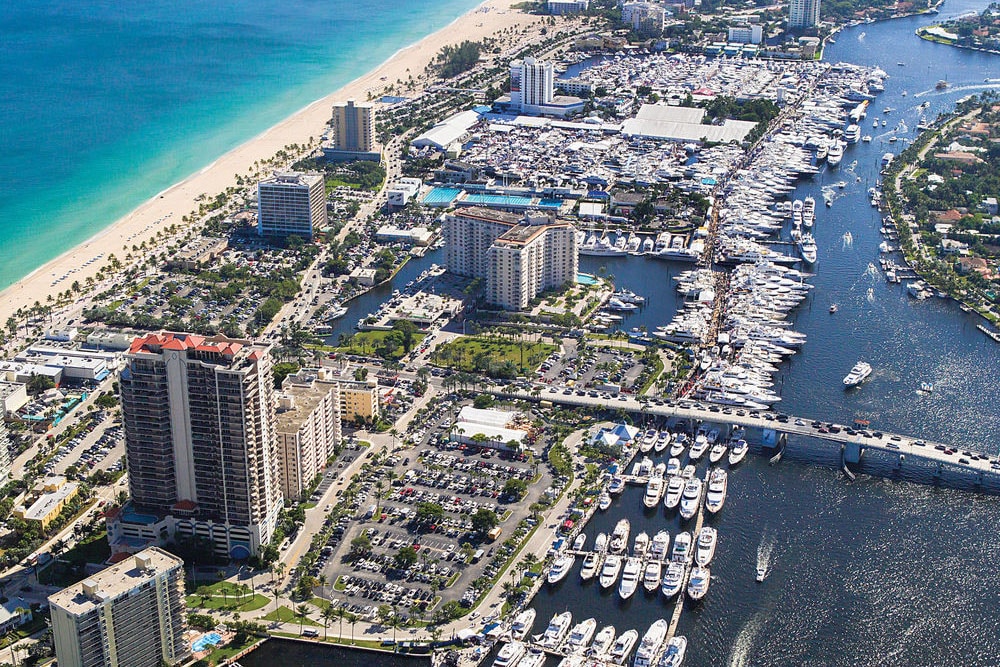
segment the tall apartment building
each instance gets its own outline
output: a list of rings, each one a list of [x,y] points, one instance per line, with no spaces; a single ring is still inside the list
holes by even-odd
[[[183,561],[153,546],[49,597],[53,639],[59,666],[64,667],[160,667],[163,663],[175,664],[190,656],[190,644],[186,637],[186,616]]]
[[[623,5],[622,10],[622,21],[636,32],[642,35],[658,36],[664,31],[667,12],[663,6],[650,2],[630,2]]]
[[[326,468],[329,457],[333,455],[341,440],[341,405],[340,386],[327,368],[306,369],[286,377],[278,394],[277,417],[278,458],[280,466],[282,491],[285,498],[298,498],[308,488],[309,482]]]
[[[365,103],[356,104],[354,100],[349,100],[345,103],[335,103],[332,108],[332,120],[333,138],[332,147],[337,150],[355,152],[372,152],[375,148],[375,110],[373,105]]]
[[[271,178],[258,183],[258,234],[262,236],[274,236],[281,237],[294,234],[311,240],[315,229],[322,229],[328,225],[327,202],[324,177],[320,173],[278,172]]]
[[[733,43],[760,44],[763,39],[763,27],[759,24],[746,24],[729,27],[728,31],[728,42]]]
[[[276,418],[270,346],[220,336],[208,338],[196,335],[164,332],[135,339],[129,351],[119,382],[123,416],[131,507],[108,518],[109,540],[115,553],[147,544],[161,544],[170,539],[201,538],[210,542],[218,555],[238,558],[256,554],[270,539],[283,504],[276,446]]]
[[[511,104],[525,110],[531,107],[551,105],[553,101],[554,87],[554,68],[552,62],[545,62],[528,57],[521,61],[513,61],[510,65],[511,89]]]
[[[487,301],[507,309],[523,309],[539,292],[575,279],[578,265],[575,231],[569,224],[555,222],[547,216],[523,218],[515,214],[478,208],[466,208],[446,215],[442,226],[446,245],[447,270],[458,275],[482,279],[486,284]]]
[[[8,432],[4,423],[0,420],[0,486],[5,485],[9,479],[11,464],[9,449],[10,444]]]
[[[789,7],[789,28],[809,28],[817,26],[820,20],[820,0],[790,0]]]

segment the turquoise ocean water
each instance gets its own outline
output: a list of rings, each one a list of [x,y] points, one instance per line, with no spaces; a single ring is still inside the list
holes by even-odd
[[[444,26],[479,3],[475,0],[290,0],[238,1],[150,0],[146,2],[40,0],[10,5],[0,17],[0,118],[0,288],[8,286],[52,258],[87,239],[146,200],[303,107],[370,70],[397,51]]]

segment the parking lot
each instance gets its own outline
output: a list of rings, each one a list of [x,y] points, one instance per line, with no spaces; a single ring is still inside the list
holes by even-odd
[[[547,384],[612,394],[635,391],[639,379],[646,367],[641,352],[626,348],[588,346],[581,350],[572,342],[563,341],[567,351],[564,355],[554,354],[541,364],[537,374],[538,380]]]

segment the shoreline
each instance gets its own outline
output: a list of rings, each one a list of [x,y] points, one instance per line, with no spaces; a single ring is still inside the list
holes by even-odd
[[[305,106],[153,196],[80,243],[34,269],[0,292],[0,321],[14,316],[18,310],[30,308],[35,302],[45,303],[47,298],[69,289],[76,280],[82,284],[106,265],[112,253],[122,260],[132,246],[151,242],[158,233],[173,225],[184,225],[180,219],[198,209],[198,198],[203,194],[210,197],[235,185],[235,176],[253,172],[255,162],[269,159],[291,143],[307,144],[310,137],[317,138],[325,131],[332,102],[349,99],[366,100],[370,93],[374,98],[398,79],[405,79],[414,71],[421,75],[443,46],[467,40],[477,41],[508,28],[527,26],[540,18],[512,8],[515,0],[485,0],[445,25],[415,42],[400,48],[375,68]],[[419,95],[431,81],[422,81],[409,96]]]

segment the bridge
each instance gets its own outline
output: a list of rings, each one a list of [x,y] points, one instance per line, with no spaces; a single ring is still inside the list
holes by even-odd
[[[978,482],[987,476],[1000,478],[1000,458],[991,460],[987,455],[948,444],[929,441],[900,434],[882,432],[878,438],[873,431],[847,433],[846,426],[826,423],[803,417],[787,416],[771,411],[751,411],[740,407],[708,404],[688,399],[652,399],[642,402],[631,396],[608,397],[581,395],[575,389],[568,395],[563,388],[555,392],[531,393],[502,386],[494,386],[486,389],[489,393],[532,401],[547,401],[554,404],[600,410],[621,410],[646,416],[679,420],[693,420],[722,424],[730,424],[770,431],[776,434],[805,436],[841,445],[844,462],[857,463],[866,449],[897,456],[900,465],[908,458],[937,465],[939,470],[946,467],[975,474]],[[778,446],[780,437],[765,445]]]

